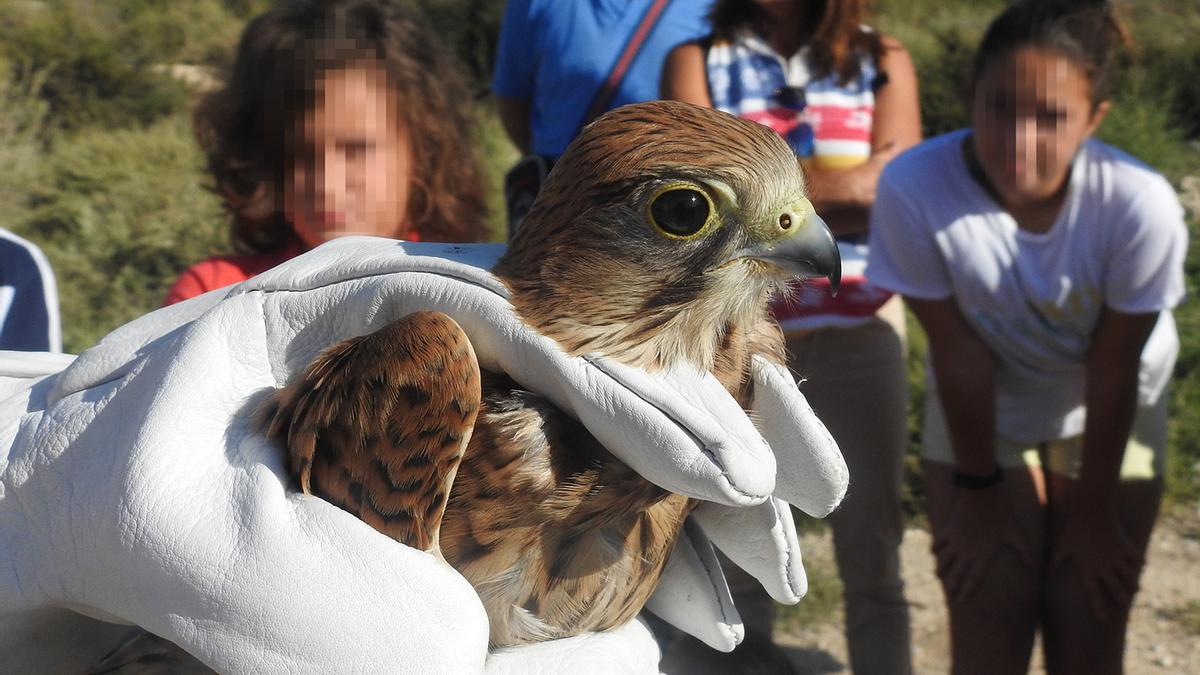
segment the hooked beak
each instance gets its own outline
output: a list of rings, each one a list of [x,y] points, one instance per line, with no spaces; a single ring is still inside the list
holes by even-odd
[[[836,241],[825,222],[810,209],[807,216],[797,227],[782,230],[778,237],[770,241],[761,243],[739,252],[739,257],[751,258],[768,263],[782,270],[788,275],[802,278],[825,277],[829,280],[832,294],[836,296],[841,280],[841,260]]]

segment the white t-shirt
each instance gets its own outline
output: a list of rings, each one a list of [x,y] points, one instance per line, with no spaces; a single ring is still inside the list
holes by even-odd
[[[996,379],[996,431],[1003,439],[1031,443],[1081,434],[1084,421],[1085,359],[1102,306],[1129,313],[1161,312],[1157,326],[1143,351],[1138,402],[1152,404],[1164,390],[1179,349],[1171,310],[1184,296],[1183,262],[1188,239],[1182,209],[1170,184],[1145,164],[1097,140],[1085,141],[1072,167],[1069,188],[1057,220],[1046,233],[1025,232],[970,175],[961,147],[970,131],[961,130],[929,140],[890,162],[880,179],[871,218],[868,278],[877,285],[921,300],[954,297],[966,320],[998,356]]]

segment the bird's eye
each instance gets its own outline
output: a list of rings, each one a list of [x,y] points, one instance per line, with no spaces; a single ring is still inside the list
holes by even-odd
[[[657,194],[650,202],[649,213],[652,224],[664,234],[672,238],[689,239],[701,234],[712,220],[713,206],[707,194],[691,187],[676,187],[670,186]]]

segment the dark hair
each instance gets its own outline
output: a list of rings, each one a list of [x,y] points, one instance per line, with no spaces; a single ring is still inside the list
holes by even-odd
[[[816,77],[823,77],[835,72],[843,86],[859,74],[863,53],[870,54],[877,62],[881,57],[883,49],[879,34],[862,28],[867,8],[867,0],[815,0],[807,3],[808,16],[805,21],[815,26],[807,43],[810,62]],[[745,27],[753,27],[754,23],[764,15],[752,0],[716,0],[709,17],[715,39],[732,39],[737,31]]]
[[[1081,68],[1087,76],[1091,89],[1091,100],[1094,106],[1108,99],[1116,43],[1128,48],[1131,43],[1127,33],[1115,16],[1110,2],[1102,0],[1017,0],[991,22],[976,53],[972,74],[972,84],[976,82],[990,63],[1020,48],[1033,46],[1049,48],[1061,53]]]
[[[384,72],[400,118],[407,130],[411,154],[407,224],[425,240],[476,241],[486,236],[485,210],[479,170],[471,142],[471,99],[456,67],[419,16],[391,0],[291,0],[280,4],[249,22],[242,35],[227,84],[202,99],[195,116],[197,137],[206,154],[208,168],[233,219],[231,238],[239,249],[261,252],[279,250],[294,236],[279,207],[277,196],[288,169],[290,140],[299,120],[314,106],[322,73],[374,64]]]

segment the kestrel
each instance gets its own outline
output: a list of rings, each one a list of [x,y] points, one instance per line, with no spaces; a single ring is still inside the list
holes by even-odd
[[[468,337],[451,318],[438,312],[419,312],[325,350],[296,380],[274,394],[265,412],[267,434],[285,444],[291,473],[302,489],[332,502],[399,541],[442,557],[476,588],[488,613],[492,646],[510,646],[608,629],[633,619],[652,592],[694,501],[651,484],[609,453],[580,423],[501,373],[480,371]],[[839,276],[840,265],[834,240],[806,197],[804,178],[793,152],[768,128],[710,109],[664,101],[628,106],[610,112],[586,127],[549,174],[543,191],[494,272],[511,289],[511,301],[522,320],[573,355],[594,353],[651,371],[684,363],[710,371],[744,407],[751,401],[751,355],[783,362],[783,335],[767,311],[767,300],[796,276]]]

